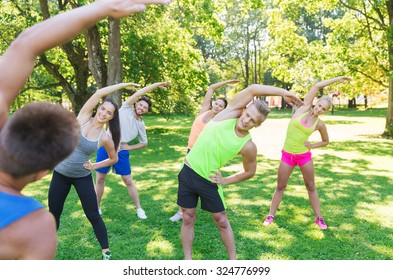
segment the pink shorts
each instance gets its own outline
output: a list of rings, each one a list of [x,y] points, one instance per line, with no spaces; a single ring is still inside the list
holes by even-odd
[[[297,165],[302,166],[312,160],[311,152],[309,151],[305,153],[301,154],[292,154],[282,150],[282,156],[281,160],[291,166],[295,166]]]

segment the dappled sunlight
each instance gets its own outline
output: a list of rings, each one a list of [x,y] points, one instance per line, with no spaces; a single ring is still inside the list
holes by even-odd
[[[371,155],[367,157],[367,158],[370,163],[369,166],[369,168],[375,170],[386,171],[386,175],[391,176],[392,179],[393,177],[393,171],[392,173],[393,167],[393,162],[391,156],[377,156]]]
[[[82,208],[81,209],[70,213],[70,217],[75,219],[79,219],[85,215]],[[62,216],[61,218],[63,218]]]
[[[272,252],[267,252],[262,254],[261,254],[259,258],[256,259],[259,260],[291,260],[291,257],[281,253],[280,254],[276,254]]]
[[[323,232],[321,229],[317,228],[317,225],[315,224],[312,226],[315,227],[314,229],[306,231],[305,234],[306,235],[310,238],[316,240],[321,240],[325,238],[324,230]]]
[[[318,158],[315,159],[317,162],[319,157],[322,162],[323,160],[322,158],[324,154],[333,154],[337,157],[342,159],[342,162],[338,165],[332,167],[332,171],[339,173],[346,173],[350,170],[355,169],[359,167],[359,160],[363,159],[364,155],[355,151],[348,152],[342,151],[337,151],[326,149],[320,152]],[[391,156],[381,156],[371,155],[367,157],[367,161],[363,161],[363,164],[367,165],[368,169],[386,171],[391,174],[392,166],[391,168],[392,162]]]
[[[151,196],[152,200],[156,201],[165,200],[167,198],[167,194],[163,192],[161,193],[157,193]]]
[[[290,223],[293,224],[305,225],[310,224],[311,221],[312,223],[312,218],[310,218],[311,211],[311,207],[303,208],[296,207],[295,205],[288,205],[288,211],[291,211],[291,214],[293,214],[293,216],[291,219]]]
[[[225,201],[228,206],[233,205],[252,206],[258,206],[260,205],[260,201],[244,200],[244,199],[240,194],[232,193],[228,195],[225,194]]]
[[[285,192],[284,193],[283,198],[283,202],[288,196],[306,199],[308,200],[308,193],[305,186],[303,185],[299,185],[291,184],[291,182],[290,181]]]
[[[382,228],[393,228],[393,200],[387,203],[389,204],[384,205],[378,204],[380,205],[372,204],[372,205],[365,203],[359,203],[357,208],[355,211],[357,218],[366,220],[371,223],[376,224]]]
[[[276,250],[280,250],[284,248],[292,246],[293,243],[296,242],[296,238],[283,228],[277,229],[277,224],[273,224],[268,227],[263,227],[259,230],[240,230],[238,234],[239,234],[239,238],[244,239],[249,241],[243,241],[246,243],[253,242],[257,243],[262,242],[266,246],[273,248]],[[272,234],[276,235],[279,234],[280,236],[279,240],[272,238]]]
[[[344,192],[341,192],[335,191],[333,192],[327,192],[324,194],[324,198],[327,199],[345,199],[349,197],[349,194],[348,194]]]
[[[47,197],[50,184],[50,181],[52,177],[52,174],[48,174],[41,179],[41,180],[33,182],[29,184],[22,190],[22,194],[29,196],[38,197]]]
[[[238,172],[242,170],[243,170],[243,166],[241,162],[241,159],[238,160],[240,160],[239,162],[241,163],[237,164],[233,164],[226,166],[222,168],[221,167],[221,171],[228,172]]]
[[[273,239],[275,240],[265,240],[266,245],[270,246],[275,249],[278,250],[288,247],[291,247],[294,242],[296,242],[296,238],[291,235],[287,233],[287,234],[282,233],[280,234],[280,238],[279,240]]]
[[[185,157],[187,152],[187,148],[185,146],[175,145],[171,145],[170,147],[175,151],[181,153],[179,154],[184,153],[184,157]]]
[[[271,234],[267,231],[262,230],[250,231],[244,230],[240,230],[239,232],[240,236],[246,238],[254,240],[267,240],[271,238]]]
[[[112,190],[113,189],[109,186],[105,186],[104,188],[104,192],[102,198],[103,199],[104,199],[109,195],[111,194]]]
[[[347,223],[343,223],[339,225],[338,228],[339,230],[346,231],[352,231],[356,230],[355,226],[353,224]]]
[[[157,258],[159,259],[172,257],[174,255],[175,249],[172,244],[168,241],[161,237],[157,238],[157,236],[155,239],[150,241],[146,246],[146,250],[148,255],[153,258]]]
[[[147,172],[154,172],[152,171],[168,174],[169,171],[177,172],[180,171],[180,168],[182,164],[182,161],[175,162],[172,160],[162,160],[159,162],[154,162],[144,163],[143,166],[138,169],[138,173]]]
[[[391,248],[391,246],[375,245],[368,243],[367,243],[363,245],[367,247],[371,250],[378,252],[379,254],[387,256],[386,260],[387,259],[392,260],[393,258],[393,254]],[[391,237],[390,235],[390,239],[393,244],[393,242],[392,235]]]

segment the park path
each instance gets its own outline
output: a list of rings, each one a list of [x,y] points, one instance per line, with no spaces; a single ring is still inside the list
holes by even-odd
[[[334,121],[340,123],[332,125],[327,124],[330,142],[352,140],[364,140],[373,137],[377,138],[383,133],[386,122],[386,118],[370,117],[349,117],[326,115],[321,118],[324,121]],[[289,118],[279,119],[268,119],[259,127],[250,131],[258,150],[258,154],[262,155],[270,159],[280,160],[281,156],[281,151],[285,137]],[[319,132],[314,132],[309,138],[311,142],[315,141],[319,141],[320,137]]]

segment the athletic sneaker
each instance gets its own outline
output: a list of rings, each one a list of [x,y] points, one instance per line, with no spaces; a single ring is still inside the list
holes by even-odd
[[[110,252],[108,251],[102,254],[102,260],[112,260],[112,256]]]
[[[138,208],[140,209],[137,209],[137,216],[141,219],[147,219],[147,217],[144,210],[142,208]]]
[[[263,223],[264,226],[267,226],[271,224],[271,222],[272,224],[274,220],[274,216],[272,215],[268,215]]]
[[[184,217],[181,215],[183,215],[182,211],[179,210],[179,211],[169,219],[173,222],[175,222],[180,220]]]
[[[327,229],[327,225],[325,223],[323,218],[322,217],[318,217],[315,219],[315,223],[319,226],[319,228],[323,230]]]

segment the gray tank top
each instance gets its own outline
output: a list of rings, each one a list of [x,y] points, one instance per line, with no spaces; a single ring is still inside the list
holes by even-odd
[[[86,124],[81,127],[80,142],[72,154],[67,158],[58,164],[54,169],[59,173],[65,176],[73,178],[77,178],[84,177],[90,174],[92,172],[84,168],[83,164],[90,159],[90,157],[98,148],[99,142],[103,132],[104,132],[104,128],[100,133],[98,139],[94,140],[90,140],[85,137],[82,133],[82,129]]]

